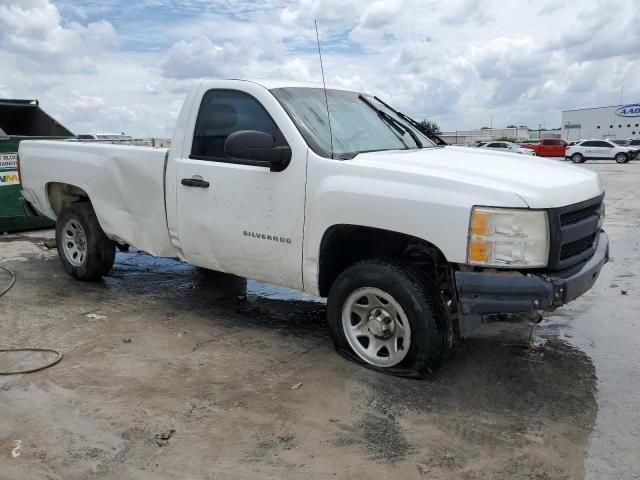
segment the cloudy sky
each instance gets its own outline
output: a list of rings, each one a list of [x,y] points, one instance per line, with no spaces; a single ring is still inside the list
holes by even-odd
[[[286,78],[315,81],[321,80],[312,20],[319,19],[327,82],[377,94],[413,116],[437,121],[445,130],[490,126],[521,125],[559,127],[561,109],[635,102],[640,100],[640,0],[587,0],[580,2],[538,0],[179,0],[0,0],[0,98],[39,98],[43,107],[76,133],[108,131],[148,136],[169,136],[186,91],[197,78]]]

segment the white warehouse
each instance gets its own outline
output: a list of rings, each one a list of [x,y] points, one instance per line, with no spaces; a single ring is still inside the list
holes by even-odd
[[[567,141],[591,138],[598,139],[624,139],[640,137],[640,103],[602,107],[568,110],[562,112],[562,138]]]

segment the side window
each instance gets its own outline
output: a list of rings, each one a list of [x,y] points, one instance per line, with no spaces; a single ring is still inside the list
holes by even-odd
[[[611,143],[603,141],[599,141],[594,143],[598,144],[594,146],[596,146],[600,147],[611,148],[615,146],[611,144]]]
[[[276,145],[281,146],[286,145],[286,141],[275,123],[263,106],[253,97],[243,92],[230,90],[210,90],[203,97],[196,122],[191,153],[191,157],[205,160],[220,161],[226,161],[224,153],[224,144],[226,139],[230,134],[240,130],[256,130],[271,134],[276,140]]]
[[[542,143],[544,145],[553,145],[553,142],[549,140],[543,140]]]
[[[585,141],[580,144],[580,146],[588,147],[592,147],[599,146],[598,143],[600,142],[592,141]]]
[[[491,148],[497,148],[498,146],[498,144],[494,143],[488,143],[486,146],[486,147]]]

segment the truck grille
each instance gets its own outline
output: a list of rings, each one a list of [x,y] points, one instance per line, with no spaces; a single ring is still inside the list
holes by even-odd
[[[587,218],[593,215],[599,215],[600,204],[595,204],[578,210],[561,214],[560,221],[561,219],[561,226],[563,226],[575,223]]]
[[[564,260],[573,256],[578,255],[592,247],[596,238],[596,234],[595,233],[587,237],[571,242],[561,246],[560,255],[560,260]]]
[[[569,206],[549,210],[550,236],[551,241],[549,257],[549,270],[564,270],[589,258],[595,252],[599,236],[598,222],[599,218],[604,212],[603,195],[592,199]]]

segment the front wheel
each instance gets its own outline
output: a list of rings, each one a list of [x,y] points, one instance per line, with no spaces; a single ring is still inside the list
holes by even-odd
[[[571,161],[574,163],[584,163],[585,159],[582,154],[578,153],[576,153],[571,156]]]
[[[56,227],[56,240],[59,257],[65,271],[75,278],[85,281],[96,280],[109,272],[113,265],[115,257],[115,243],[107,237],[100,226],[94,211],[90,203],[75,203],[63,210],[58,217]]]
[[[421,378],[437,369],[447,359],[450,347],[449,340],[450,321],[445,303],[437,287],[418,269],[407,262],[391,259],[373,259],[357,263],[343,271],[331,287],[328,300],[327,315],[328,324],[336,349],[348,359],[380,372],[409,377]]]
[[[616,163],[622,164],[620,163],[627,163],[629,160],[628,156],[624,153],[619,153],[614,156]]]

